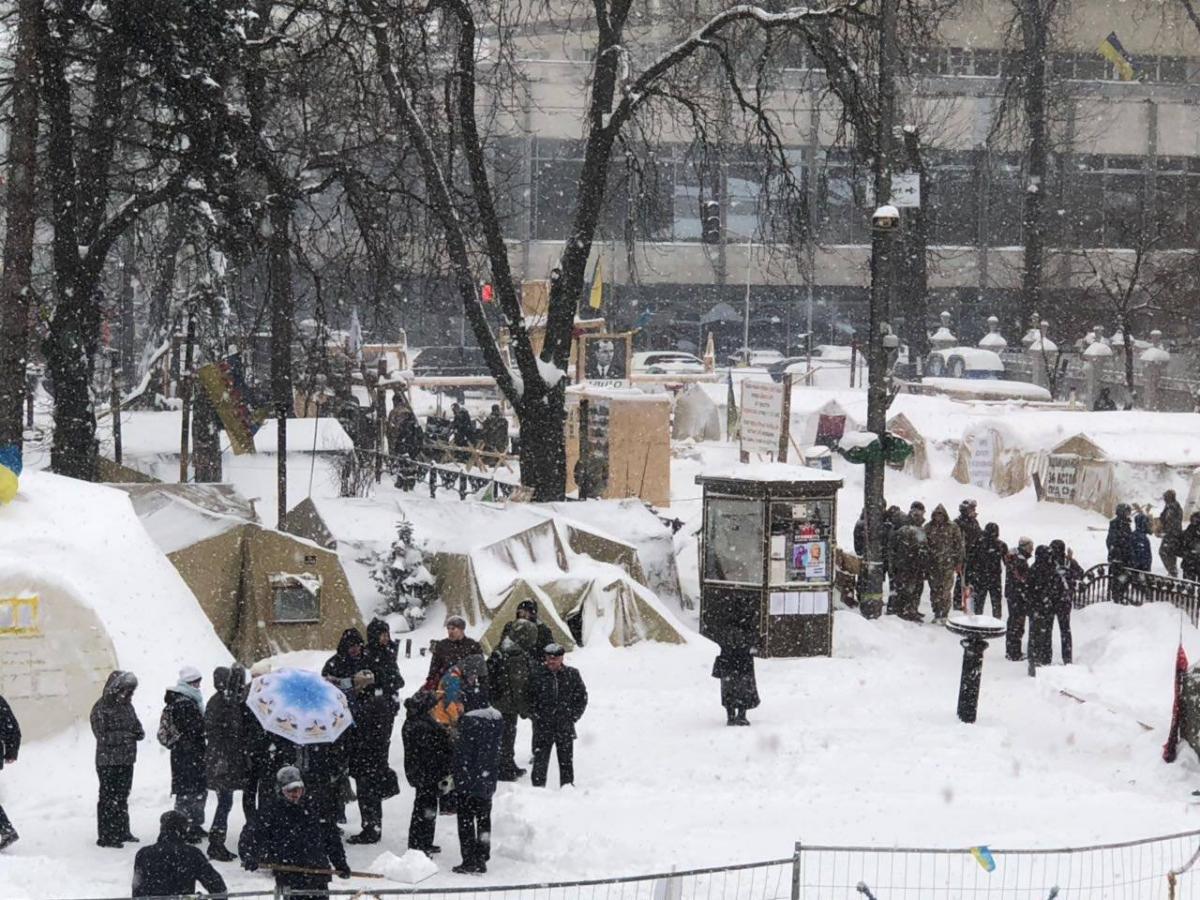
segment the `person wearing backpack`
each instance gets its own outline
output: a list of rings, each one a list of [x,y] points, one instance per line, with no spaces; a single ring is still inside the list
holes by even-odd
[[[145,733],[131,702],[138,683],[136,676],[130,672],[115,670],[108,676],[100,697],[90,711],[90,725],[96,741],[95,763],[99,784],[97,810],[98,846],[122,849],[124,842],[138,842],[130,830],[128,804],[137,752],[137,742],[145,738]]]
[[[515,742],[519,718],[528,718],[530,713],[527,690],[530,674],[536,663],[540,637],[538,624],[530,619],[520,618],[508,624],[500,644],[488,661],[488,669],[492,703],[502,716],[504,728],[498,777],[500,781],[515,781],[526,773],[525,769],[518,767],[515,760]]]
[[[201,674],[195,667],[185,666],[180,670],[178,683],[166,689],[158,734],[159,743],[170,750],[171,774],[171,792],[175,797],[175,809],[187,816],[189,823],[186,839],[189,843],[198,844],[207,833],[203,828],[207,790],[205,767],[205,753],[206,747],[204,713],[205,704],[200,692]]]

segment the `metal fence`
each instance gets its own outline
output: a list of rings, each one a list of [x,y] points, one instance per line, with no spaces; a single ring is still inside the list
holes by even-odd
[[[1185,613],[1189,618],[1193,626],[1200,627],[1200,582],[1154,574],[1103,563],[1089,568],[1075,586],[1072,598],[1072,608],[1079,609],[1099,602],[1114,602],[1126,605],[1141,605],[1145,603],[1166,602]]]
[[[1125,842],[1059,849],[909,848],[797,845],[791,858],[738,865],[628,877],[534,884],[467,887],[405,887],[383,879],[370,888],[334,889],[327,892],[302,891],[305,897],[401,897],[437,900],[964,900],[1164,900],[1200,900],[1200,869],[1193,869],[1200,855],[1200,830]],[[227,897],[283,900],[292,894],[284,889],[231,893]]]

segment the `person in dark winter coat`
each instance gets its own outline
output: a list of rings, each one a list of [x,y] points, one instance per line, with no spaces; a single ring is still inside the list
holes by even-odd
[[[11,765],[17,761],[22,737],[19,724],[11,708],[5,699],[0,695],[0,770],[6,764]],[[0,851],[18,840],[18,834],[2,807],[0,807]]]
[[[928,550],[924,525],[925,508],[923,504],[916,502],[911,506],[905,522],[893,531],[888,555],[890,562],[890,591],[888,601],[888,612],[906,618],[919,620],[919,604],[928,569]]]
[[[976,615],[983,613],[986,601],[990,599],[992,616],[998,619],[1002,617],[1002,593],[1003,563],[1008,554],[1008,547],[999,537],[999,526],[995,523],[988,523],[983,530],[982,536],[974,547],[973,555],[967,559],[968,582],[972,592],[972,609]]]
[[[466,622],[461,616],[453,615],[446,619],[447,638],[433,642],[429,672],[423,689],[429,691],[436,690],[443,676],[455,665],[467,657],[474,655],[483,655],[483,649],[479,643],[465,634]]]
[[[177,811],[171,810],[161,814],[159,841],[138,851],[135,857],[131,897],[160,897],[195,894],[197,881],[210,894],[224,894],[227,889],[224,881],[198,848],[189,845],[185,840],[188,827],[188,817]]]
[[[956,578],[962,574],[965,558],[965,543],[959,525],[951,521],[945,508],[940,503],[932,513],[930,522],[925,528],[928,579],[932,611],[935,622],[944,622],[948,617],[953,599]],[[919,613],[911,617],[917,621],[921,620]]]
[[[406,684],[398,669],[398,646],[391,636],[390,626],[383,619],[375,618],[367,625],[367,636],[364,654],[365,665],[374,675],[375,689],[392,702],[394,717],[400,709],[400,692]]]
[[[137,743],[145,738],[144,730],[132,706],[132,698],[139,682],[133,673],[117,670],[108,676],[100,698],[93,706],[90,715],[90,725],[96,741],[95,763],[99,782],[99,797],[97,805],[98,845],[102,847],[121,848],[124,842],[138,840],[130,832],[128,804],[137,752]]]
[[[501,635],[501,644],[505,638],[511,636],[513,626],[519,621],[526,620],[534,623],[537,627],[537,640],[536,647],[538,651],[554,641],[552,633],[548,625],[539,621],[537,603],[531,599],[521,600],[517,607],[514,619],[506,623]],[[541,662],[540,656],[536,661]]]
[[[760,702],[755,679],[753,640],[747,629],[730,626],[722,633],[719,643],[720,651],[713,664],[712,675],[720,680],[721,703],[727,713],[727,726],[748,726],[747,711],[757,707]]]
[[[953,597],[965,612],[968,606],[963,600],[965,588],[972,583],[970,568],[979,543],[984,535],[978,520],[977,502],[971,498],[961,502],[959,508],[959,516],[954,520],[963,538],[963,560],[954,581],[953,590]]]
[[[1005,595],[1008,605],[1008,615],[1006,635],[1006,658],[1012,661],[1020,661],[1025,658],[1022,647],[1027,622],[1030,617],[1029,581],[1030,571],[1030,559],[1034,553],[1034,545],[1031,539],[1023,537],[1019,540],[1016,552],[1006,554],[1004,561],[1007,572],[1005,580]]]
[[[333,870],[342,878],[349,878],[350,871],[335,823],[323,821],[311,807],[306,797],[305,784],[299,770],[292,765],[280,769],[275,778],[279,793],[272,801],[264,805],[251,825],[243,830],[238,847],[243,867],[250,871],[275,865],[320,870]],[[288,896],[297,900],[316,900],[321,894],[304,892],[326,892],[331,879],[329,875],[294,872],[274,869],[276,887],[290,889]]]
[[[1128,586],[1129,576],[1125,569],[1132,567],[1133,557],[1132,547],[1133,537],[1131,526],[1131,509],[1128,504],[1120,503],[1116,507],[1114,519],[1110,520],[1106,539],[1107,557],[1110,568],[1110,597],[1115,602],[1124,604]]]
[[[364,640],[360,632],[355,627],[344,630],[339,640],[336,653],[326,661],[321,672],[322,677],[338,686],[347,696],[352,692],[352,678],[364,665]]]
[[[476,433],[475,425],[468,411],[457,403],[453,403],[452,408],[452,439],[454,444],[461,447],[469,446],[475,443]]]
[[[346,840],[352,844],[372,844],[380,841],[382,822],[382,801],[399,793],[396,773],[387,765],[394,721],[393,699],[378,688],[372,670],[365,669],[354,675],[354,692],[349,704],[354,723],[348,734],[349,775],[354,778],[362,822],[362,832]]]
[[[205,738],[204,701],[200,692],[201,674],[195,667],[186,666],[180,670],[178,683],[165,691],[163,716],[169,720],[177,737],[170,745],[171,775],[171,792],[175,797],[175,809],[187,816],[190,824],[186,840],[197,844],[206,833],[203,828],[207,787],[205,776],[206,743]]]
[[[1106,387],[1100,389],[1093,405],[1093,411],[1116,411],[1117,407],[1115,402],[1111,396],[1110,389]]]
[[[541,662],[540,648],[547,644],[539,644],[539,626],[527,619],[517,619],[505,626],[506,634],[488,661],[489,688],[493,704],[502,715],[504,727],[499,777],[501,781],[514,781],[525,774],[525,770],[516,765],[515,746],[518,718],[529,718],[527,686],[531,673]]]
[[[508,422],[502,414],[498,404],[493,404],[490,413],[483,421],[481,427],[482,441],[485,449],[495,453],[507,453],[509,448],[509,439]]]
[[[1070,623],[1074,586],[1083,575],[1083,570],[1075,560],[1071,549],[1067,548],[1064,542],[1056,539],[1050,542],[1050,552],[1061,586],[1056,595],[1053,613],[1059,624],[1062,660],[1064,664],[1071,664],[1073,660],[1073,650]]]
[[[430,714],[437,701],[436,695],[431,692],[420,691],[405,701],[407,716],[401,729],[406,780],[415,790],[407,847],[433,855],[441,850],[433,843],[438,812],[439,785],[450,772],[453,748],[449,731],[435,721]]]
[[[336,828],[338,822],[342,820],[343,808],[342,791],[349,775],[347,750],[351,739],[347,730],[333,743],[320,743],[296,746],[293,752],[296,766],[301,771],[305,785],[307,807],[324,821]]]
[[[1049,665],[1052,661],[1052,638],[1055,609],[1062,590],[1062,584],[1051,556],[1050,547],[1038,546],[1035,551],[1033,564],[1030,568],[1027,593],[1030,621],[1028,653],[1033,665]]]
[[[496,790],[503,730],[502,715],[490,705],[482,693],[468,695],[465,712],[459,723],[459,733],[452,764],[452,774],[457,801],[457,820],[462,862],[452,870],[458,873],[481,874],[486,872],[486,864],[490,857],[492,798]]]
[[[1143,572],[1150,572],[1153,564],[1153,556],[1150,539],[1150,518],[1143,513],[1138,513],[1134,518],[1134,529],[1131,539],[1131,568]]]
[[[575,725],[586,709],[588,698],[586,688],[578,670],[564,664],[565,649],[557,644],[551,644],[544,648],[545,658],[543,665],[535,669],[531,676],[528,689],[533,732],[534,755],[531,782],[534,786],[545,787],[551,750],[556,748],[561,787],[573,783],[573,743],[576,736]]]
[[[213,680],[216,691],[207,703],[204,714],[205,738],[205,772],[207,787],[217,794],[217,803],[209,835],[208,858],[229,862],[237,857],[225,845],[234,791],[241,791],[243,812],[247,821],[252,820],[256,807],[254,793],[248,786],[250,764],[247,751],[250,736],[246,734],[245,671],[240,665],[231,668],[219,667],[214,670]]]
[[[1194,581],[1200,581],[1200,512],[1191,513],[1188,526],[1181,535],[1180,547],[1182,578]]]
[[[1179,577],[1178,559],[1182,554],[1183,510],[1176,498],[1175,490],[1167,490],[1163,496],[1164,505],[1159,517],[1162,539],[1159,551],[1159,556],[1170,577]]]

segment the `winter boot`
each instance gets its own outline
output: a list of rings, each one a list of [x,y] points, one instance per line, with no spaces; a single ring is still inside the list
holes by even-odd
[[[188,844],[197,845],[201,844],[208,833],[202,827],[192,826],[187,831],[184,838]]]
[[[727,726],[732,726],[736,725],[736,720],[737,716],[735,707],[730,706],[726,707],[727,717]]]
[[[743,708],[739,708],[735,720],[735,725],[740,726],[749,726],[750,724],[746,716],[747,711]]]
[[[213,828],[210,833],[207,853],[207,857],[212,860],[224,862],[229,862],[237,859],[237,855],[228,850],[225,845],[226,831]]]
[[[359,834],[350,837],[346,839],[346,843],[358,845],[361,844],[374,844],[379,842],[381,838],[381,833],[379,829],[372,825],[365,825]]]
[[[2,833],[0,833],[0,851],[10,846],[19,839],[18,833],[10,827]]]

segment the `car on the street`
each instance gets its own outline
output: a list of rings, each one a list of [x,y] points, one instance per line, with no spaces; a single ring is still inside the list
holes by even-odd
[[[926,356],[924,375],[929,377],[1004,380],[1004,365],[1000,355],[993,351],[969,346],[958,346],[933,350]]]
[[[745,366],[765,368],[782,360],[785,355],[779,351],[768,349],[749,349],[743,348],[728,356],[729,364],[735,366]]]
[[[699,374],[705,371],[703,361],[693,354],[680,351],[647,351],[633,353],[631,371],[635,374]]]
[[[826,368],[840,367],[848,370],[853,350],[850,346],[830,345],[818,345],[812,349],[813,368],[821,367]],[[801,355],[782,358],[767,366],[767,370],[774,381],[782,381],[785,374],[804,374],[808,367],[808,357]],[[860,367],[865,367],[866,363],[865,357],[859,351],[855,363]]]

